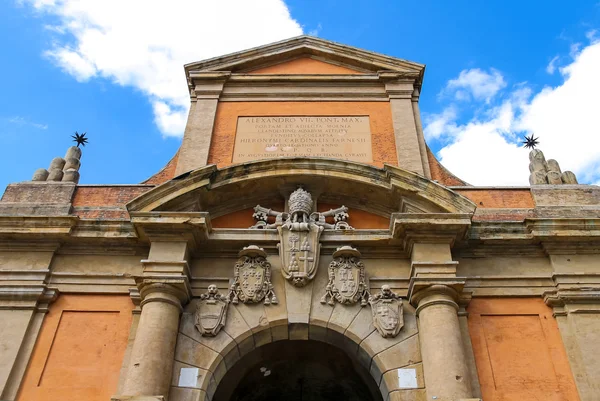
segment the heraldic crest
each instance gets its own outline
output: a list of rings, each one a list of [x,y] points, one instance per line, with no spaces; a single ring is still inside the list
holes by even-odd
[[[195,326],[203,336],[211,337],[216,336],[225,324],[227,311],[229,300],[227,296],[222,295],[219,293],[216,285],[213,284],[209,285],[207,293],[201,295],[197,305],[195,317]]]
[[[391,337],[395,337],[400,331],[404,325],[402,303],[400,296],[391,291],[389,285],[383,285],[379,294],[369,297],[369,303],[372,309],[373,324],[382,337],[386,338]]]
[[[243,303],[257,303],[264,301],[264,305],[277,304],[278,301],[275,295],[271,281],[271,266],[266,258],[267,254],[264,250],[255,245],[251,245],[242,249],[238,254],[239,258],[234,267],[234,280],[231,289],[231,303],[238,304],[240,300]]]
[[[324,229],[352,229],[345,220],[349,217],[345,206],[325,212],[313,212],[313,202],[311,194],[300,187],[299,188],[290,194],[288,202],[289,212],[278,212],[256,205],[253,216],[258,222],[250,228],[261,228],[266,229],[277,228],[280,239],[278,246],[282,264],[282,273],[284,277],[297,287],[304,287],[316,274],[321,246],[319,240]],[[271,224],[267,223],[270,216],[275,217],[275,222]],[[327,217],[333,217],[334,223],[327,223]]]
[[[365,268],[361,258],[361,254],[357,249],[350,246],[343,246],[338,248],[333,254],[333,260],[329,265],[328,273],[329,281],[326,287],[326,292],[321,299],[321,303],[327,303],[332,306],[336,301],[342,304],[354,304],[360,301],[361,306],[366,306],[369,295],[368,290],[368,285],[366,281]]]

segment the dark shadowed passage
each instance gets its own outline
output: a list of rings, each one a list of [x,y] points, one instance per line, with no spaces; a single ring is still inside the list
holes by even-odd
[[[272,343],[258,348],[243,357],[229,370],[218,386],[213,401],[321,401],[332,400],[361,401],[382,401],[377,385],[369,373],[342,350],[329,344],[310,340],[304,341],[287,341]]]

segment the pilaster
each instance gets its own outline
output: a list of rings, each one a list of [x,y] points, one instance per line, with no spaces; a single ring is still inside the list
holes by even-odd
[[[4,266],[11,266],[0,270],[0,320],[4,326],[0,333],[0,344],[3,350],[0,354],[0,400],[14,400],[21,384],[23,377],[49,305],[59,297],[59,290],[47,285],[50,274],[50,266],[57,244],[51,243],[40,243],[36,244],[37,253],[31,251],[32,244],[14,242],[11,250],[15,251],[28,249],[27,258],[20,252],[4,252],[2,260]]]
[[[175,175],[177,176],[191,170],[206,166],[207,164],[218,102],[226,80],[230,74],[228,73],[212,73],[198,73],[191,78],[190,86],[191,104],[182,144],[179,152]]]
[[[395,137],[397,158],[399,167],[416,173],[422,176],[425,176],[419,141],[419,135],[412,102],[412,95],[414,90],[414,86],[413,82],[402,80],[391,80],[384,85],[389,98]]]
[[[556,318],[579,394],[581,401],[590,401],[595,400],[600,392],[600,384],[598,380],[600,376],[600,362],[596,356],[598,345],[600,341],[600,286],[588,287],[573,287],[548,292],[544,293],[544,300],[548,306],[553,307],[553,314]]]

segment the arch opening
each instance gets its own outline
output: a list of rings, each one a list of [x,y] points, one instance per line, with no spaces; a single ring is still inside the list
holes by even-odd
[[[229,369],[218,385],[212,400],[217,401],[273,401],[278,400],[301,401],[326,401],[330,400],[365,401],[383,401],[377,384],[370,374],[356,359],[339,348],[328,343],[312,340],[284,340],[263,345],[246,354]]]

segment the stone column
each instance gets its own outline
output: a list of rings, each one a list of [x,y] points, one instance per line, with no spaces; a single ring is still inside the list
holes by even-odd
[[[458,316],[459,301],[465,280],[455,275],[458,262],[452,260],[450,243],[414,243],[411,254],[412,263],[409,290],[409,300],[416,309],[419,323],[419,334],[427,398],[428,400],[451,401],[471,399],[472,395],[470,371],[465,352],[461,329]]]
[[[145,401],[166,399],[169,393],[180,315],[185,304],[189,301],[191,293],[189,283],[188,252],[187,241],[156,241],[151,243],[150,253],[147,260],[142,260],[143,275],[135,277],[136,283],[141,299],[141,313],[133,344],[127,365],[123,386],[122,395],[112,397],[114,401],[136,400]]]
[[[174,358],[174,354],[179,324],[179,317],[182,310],[182,301],[185,297],[184,293],[175,287],[168,284],[157,282],[148,282],[141,285],[140,293],[143,299],[141,303],[142,311],[130,359],[129,369],[124,386],[124,394],[134,396],[168,396]]]
[[[472,397],[472,392],[470,382],[470,375],[466,360],[457,312],[459,308],[457,303],[458,297],[457,291],[446,285],[432,285],[413,295],[411,301],[417,305],[416,313],[419,319],[419,334],[426,387],[427,399],[450,400],[456,400]]]

